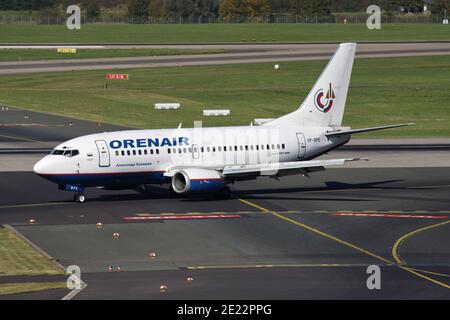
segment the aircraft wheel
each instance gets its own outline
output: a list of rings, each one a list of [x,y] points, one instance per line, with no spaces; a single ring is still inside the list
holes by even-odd
[[[86,198],[84,194],[79,194],[75,195],[75,201],[80,203],[84,203],[86,200]]]
[[[227,186],[226,185],[223,189],[222,188],[218,194],[218,197],[221,199],[225,200],[230,199],[231,195],[231,189]]]

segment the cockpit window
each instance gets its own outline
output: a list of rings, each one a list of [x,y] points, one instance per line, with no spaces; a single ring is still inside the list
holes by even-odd
[[[73,157],[79,154],[79,150],[62,150],[54,149],[51,154],[54,155],[63,155],[67,157]]]

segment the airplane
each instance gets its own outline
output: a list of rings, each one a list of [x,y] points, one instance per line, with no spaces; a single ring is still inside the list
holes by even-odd
[[[91,187],[113,190],[138,189],[145,186],[155,184],[168,184],[170,192],[175,195],[192,193],[211,194],[223,199],[230,198],[229,184],[244,180],[255,179],[259,176],[279,177],[298,174],[309,177],[309,173],[324,170],[327,166],[342,165],[349,161],[361,160],[356,158],[321,160],[314,159],[348,142],[353,134],[412,125],[408,123],[357,129],[342,126],[342,122],[357,43],[341,43],[299,109],[258,126],[211,127],[207,128],[182,128],[150,130],[128,130],[87,135],[67,141],[59,145],[34,165],[33,171],[40,176],[59,185],[59,189],[74,192],[74,201],[82,203],[86,200],[85,189]]]

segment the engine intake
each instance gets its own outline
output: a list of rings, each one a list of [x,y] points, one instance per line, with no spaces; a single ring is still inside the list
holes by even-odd
[[[175,192],[179,194],[182,194],[190,192],[217,191],[221,189],[225,186],[225,182],[223,178],[217,171],[213,170],[204,169],[196,168],[190,168],[178,171],[173,175],[172,180],[172,187]]]

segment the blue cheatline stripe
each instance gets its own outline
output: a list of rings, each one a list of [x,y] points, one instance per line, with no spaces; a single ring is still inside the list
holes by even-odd
[[[65,185],[63,184],[77,185],[85,187],[106,186],[122,186],[146,184],[155,184],[169,182],[171,178],[163,177],[164,171],[152,171],[150,172],[106,173],[78,174],[46,174],[41,176],[48,180],[58,184]]]

